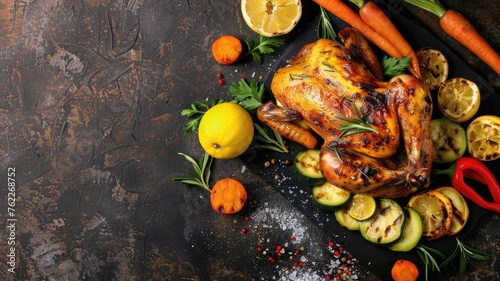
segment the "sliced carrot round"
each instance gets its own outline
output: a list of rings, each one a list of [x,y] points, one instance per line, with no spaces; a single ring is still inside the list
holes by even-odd
[[[395,281],[413,281],[417,280],[419,273],[417,266],[411,261],[409,260],[400,259],[395,262],[391,270],[391,274],[392,276]]]
[[[212,44],[212,54],[215,60],[221,64],[227,65],[235,63],[238,59],[242,52],[243,47],[241,41],[237,37],[230,35],[224,35],[216,39]]]
[[[212,208],[217,212],[223,214],[233,214],[239,212],[243,207],[247,199],[247,193],[245,188],[242,183],[237,180],[233,178],[225,178],[216,182],[211,191],[211,197],[210,199]]]

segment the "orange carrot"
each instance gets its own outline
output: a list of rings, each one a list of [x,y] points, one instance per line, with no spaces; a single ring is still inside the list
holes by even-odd
[[[392,268],[391,272],[392,278],[393,276],[394,281],[414,281],[417,279],[418,275],[419,274],[418,269],[414,263],[408,260],[406,260],[400,259],[395,262]]]
[[[434,14],[439,17],[439,21],[440,25],[445,32],[460,43],[467,48],[493,69],[500,76],[500,56],[487,41],[483,38],[466,18],[457,12],[452,10],[447,10],[440,4],[436,1],[428,0],[403,0],[409,3]]]
[[[224,178],[216,182],[216,183],[212,188],[211,193],[211,197],[210,199],[212,208],[217,212],[223,214],[233,214],[239,212],[243,207],[246,201],[247,197],[247,193],[242,183],[235,179],[231,178]]]
[[[212,44],[212,54],[215,60],[221,64],[227,65],[235,63],[238,59],[242,52],[242,44],[240,40],[234,36],[230,35],[224,35],[216,39]]]
[[[477,31],[467,19],[457,12],[449,9],[440,19],[440,24],[445,32],[466,47],[476,55],[484,62],[488,65],[500,76],[500,56]]]
[[[364,2],[360,8],[359,13],[360,17],[370,26],[394,45],[403,56],[411,57],[411,67],[408,68],[416,78],[421,78],[418,59],[413,49],[392,22],[376,3],[371,1]]]
[[[316,3],[351,26],[359,30],[366,38],[385,52],[390,56],[395,57],[401,57],[402,55],[400,51],[387,39],[371,27],[353,10],[347,5],[340,0],[314,0]]]

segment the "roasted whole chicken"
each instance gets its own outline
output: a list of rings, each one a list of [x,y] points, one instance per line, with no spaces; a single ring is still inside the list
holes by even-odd
[[[331,183],[351,192],[368,194],[376,197],[393,198],[404,197],[429,185],[433,154],[432,142],[430,138],[429,125],[432,114],[432,101],[429,91],[420,80],[413,76],[404,74],[396,76],[384,83],[381,79],[380,64],[374,52],[356,29],[347,28],[339,32],[344,44],[332,40],[322,39],[306,45],[290,60],[289,65],[277,70],[271,82],[271,89],[277,103],[268,102],[260,106],[257,112],[258,119],[283,136],[308,148],[317,148],[316,134],[324,139],[321,149],[320,168],[325,178]]]

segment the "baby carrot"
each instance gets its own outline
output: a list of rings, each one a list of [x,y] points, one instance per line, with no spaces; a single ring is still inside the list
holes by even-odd
[[[421,78],[420,71],[419,62],[414,50],[397,29],[393,23],[374,1],[363,1],[359,11],[359,14],[362,19],[377,32],[383,36],[393,44],[403,56],[411,57],[411,67],[408,68],[412,74],[418,78]]]
[[[314,0],[316,3],[351,26],[359,30],[366,38],[385,52],[390,56],[395,57],[401,57],[402,55],[400,51],[387,39],[371,27],[353,10],[347,5],[340,0]]]
[[[426,0],[404,0],[404,1],[434,14],[438,16],[440,25],[445,32],[471,51],[494,70],[500,76],[500,56],[486,40],[482,37],[468,20],[458,12],[451,10],[447,10],[440,4],[436,1]]]

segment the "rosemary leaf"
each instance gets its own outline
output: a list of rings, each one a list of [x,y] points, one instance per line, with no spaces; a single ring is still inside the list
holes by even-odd
[[[257,132],[257,139],[263,143],[264,144],[252,146],[254,147],[252,148],[263,148],[272,150],[277,152],[284,153],[288,153],[289,151],[287,148],[281,135],[273,131],[274,135],[274,139],[268,134],[266,128],[256,123],[254,123],[254,126]]]
[[[342,116],[338,116],[336,117],[346,123],[336,122],[339,126],[339,130],[342,132],[339,134],[339,138],[340,138],[354,134],[358,133],[367,132],[373,132],[378,134],[377,130],[366,123],[361,116],[353,100],[349,100],[353,106],[354,111],[356,119],[349,119]]]
[[[418,244],[416,247],[417,252],[420,258],[423,262],[425,267],[425,280],[427,281],[428,277],[429,269],[433,271],[435,270],[440,271],[440,267],[430,252],[431,252],[438,255],[444,259],[446,257],[441,252],[435,249],[428,247],[424,245]]]
[[[326,11],[323,7],[320,7],[320,16],[317,27],[317,33],[318,39],[329,39],[334,40],[337,36],[331,23],[330,17]]]
[[[189,155],[179,152],[178,154],[182,156],[189,162],[192,164],[192,170],[189,170],[185,173],[189,176],[186,177],[174,178],[171,180],[180,182],[185,184],[192,185],[199,187],[211,192],[209,184],[210,176],[210,171],[213,160],[213,157],[205,153],[203,158],[202,158],[197,161]]]

